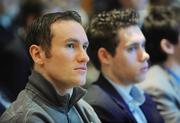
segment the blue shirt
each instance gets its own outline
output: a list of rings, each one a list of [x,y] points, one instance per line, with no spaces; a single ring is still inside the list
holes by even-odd
[[[121,96],[128,106],[133,115],[137,122],[138,123],[147,123],[147,122],[146,118],[144,114],[140,108],[139,106],[143,104],[145,101],[145,97],[143,91],[138,89],[136,86],[132,85],[126,87],[116,83],[111,80],[105,76],[105,77],[112,85]]]

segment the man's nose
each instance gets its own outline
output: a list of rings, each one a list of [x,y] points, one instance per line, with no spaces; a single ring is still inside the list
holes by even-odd
[[[88,55],[85,49],[82,48],[79,53],[78,57],[78,61],[81,62],[85,62],[86,63],[90,61],[88,60],[90,60]]]
[[[145,50],[146,49],[142,49],[141,52],[140,59],[141,61],[145,61],[149,60],[150,56],[149,55]]]

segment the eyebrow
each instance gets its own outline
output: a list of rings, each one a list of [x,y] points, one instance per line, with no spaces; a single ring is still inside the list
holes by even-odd
[[[79,43],[81,42],[77,39],[73,38],[68,38],[70,39],[66,39],[66,42],[72,42]],[[83,45],[89,45],[89,41],[83,41]]]
[[[126,45],[126,47],[132,46],[136,46],[140,44],[141,46],[141,44],[144,45],[145,45],[145,42],[147,41],[143,40],[142,42],[137,42],[135,41]]]

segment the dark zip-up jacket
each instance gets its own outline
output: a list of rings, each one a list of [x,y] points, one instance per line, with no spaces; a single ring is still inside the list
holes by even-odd
[[[73,93],[71,97],[71,99],[69,95],[61,96],[57,93],[53,86],[43,77],[38,73],[34,71],[33,71],[31,76],[29,77],[29,81],[26,87],[19,95],[17,99],[3,114],[0,119],[0,123],[100,123],[100,121],[97,116],[96,114],[89,104],[86,103],[82,98],[86,92],[85,90],[79,87],[77,87],[73,89]]]

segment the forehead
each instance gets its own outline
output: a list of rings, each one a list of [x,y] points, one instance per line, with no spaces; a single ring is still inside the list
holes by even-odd
[[[145,40],[145,38],[142,32],[138,26],[130,26],[128,27],[119,29],[118,31],[118,35],[120,42],[121,45],[124,44],[138,43],[146,41]]]
[[[83,27],[82,26],[82,25],[75,21],[69,20],[65,20],[67,21],[60,21],[56,22],[51,25],[51,32],[52,38],[58,38],[63,40],[63,39],[65,40],[69,38],[74,38],[81,41],[81,40],[83,41],[87,41],[87,38],[86,33]]]

